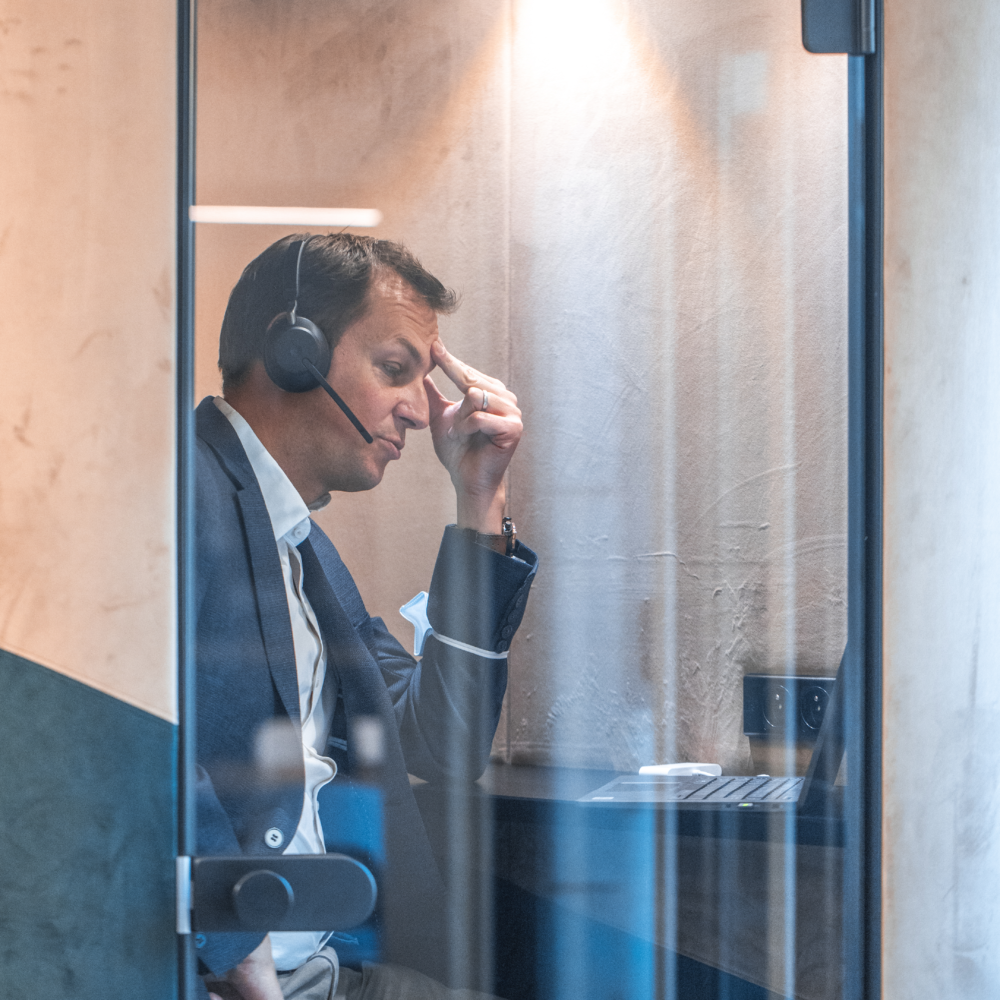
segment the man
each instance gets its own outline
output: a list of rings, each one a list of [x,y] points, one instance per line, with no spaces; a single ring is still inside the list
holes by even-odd
[[[323,933],[198,935],[200,969],[214,996],[261,1000],[331,997],[337,983],[350,999],[447,996],[445,989],[412,969],[439,975],[443,968],[442,889],[407,776],[475,779],[486,765],[506,683],[506,653],[521,618],[536,565],[535,554],[514,539],[505,520],[505,473],[523,430],[516,398],[502,383],[467,366],[447,352],[438,335],[437,315],[455,308],[455,297],[406,250],[392,242],[342,235],[279,240],[249,265],[231,294],[219,341],[224,398],[203,400],[196,412],[198,837],[199,854],[322,854],[338,817],[327,792],[348,782],[365,762],[351,733],[355,719],[375,720],[381,727],[380,774],[387,858],[381,882],[383,952],[394,965],[339,970],[337,953]],[[332,491],[372,490],[405,446],[406,432],[426,428],[456,490],[457,523],[445,531],[425,608],[430,630],[419,663],[394,640],[380,619],[369,616],[347,569],[308,513],[325,505]],[[311,318],[333,351],[326,378],[354,420],[321,388],[287,392],[273,381],[263,360],[277,324],[297,315]],[[437,365],[463,396],[451,403],[428,376]]]

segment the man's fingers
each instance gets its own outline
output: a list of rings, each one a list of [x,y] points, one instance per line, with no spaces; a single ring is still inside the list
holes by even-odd
[[[480,411],[475,411],[462,419],[457,419],[453,426],[453,436],[467,438],[480,433],[491,439],[497,446],[505,446],[518,443],[524,428],[519,416],[507,416]]]
[[[430,415],[430,419],[432,423],[440,418],[452,403],[449,399],[442,394],[429,375],[424,377],[424,384],[428,399]]]
[[[438,339],[433,346],[435,362],[464,395],[459,406],[453,403],[444,396],[429,377],[425,378],[432,424],[441,419],[449,407],[456,407],[448,421],[447,437],[466,441],[480,433],[503,450],[515,448],[523,430],[516,396],[497,380],[488,377],[455,358]]]
[[[464,394],[476,383],[476,377],[480,374],[473,369],[450,354],[439,339],[434,342],[432,349],[435,361],[445,374]]]
[[[496,391],[505,391],[506,387],[499,381],[473,368],[455,357],[447,351],[439,338],[434,344],[432,348],[434,359],[436,363],[450,380],[465,394],[472,388],[479,385],[485,385],[487,389],[492,389]]]
[[[516,404],[516,397],[510,392],[493,391],[489,388],[476,386],[471,388],[466,394],[455,421],[463,420],[472,413],[483,412],[504,417],[513,416],[520,418],[521,413]],[[484,401],[487,406],[484,411]]]

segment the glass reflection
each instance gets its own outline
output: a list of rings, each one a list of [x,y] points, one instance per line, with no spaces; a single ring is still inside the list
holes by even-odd
[[[509,653],[509,679],[489,770],[477,790],[441,781],[418,787],[417,798],[447,882],[445,979],[506,997],[681,996],[702,975],[720,997],[753,987],[784,996],[840,997],[840,850],[817,834],[806,844],[792,812],[765,817],[750,834],[660,808],[577,807],[574,800],[645,764],[716,762],[726,776],[805,775],[813,743],[744,734],[743,678],[748,674],[834,676],[846,639],[846,60],[804,53],[797,2],[654,3],[637,0],[413,0],[407,3],[201,0],[198,31],[198,192],[205,205],[374,207],[383,215],[372,236],[402,241],[463,300],[440,327],[450,351],[515,391],[526,427],[507,479],[507,506],[522,540],[539,554],[539,574]],[[339,493],[315,517],[349,567],[369,611],[409,650],[414,630],[397,609],[429,585],[443,526],[455,519],[454,491],[425,434],[413,434],[400,461],[373,492]],[[215,357],[226,298],[245,264],[290,228],[205,225],[197,229],[198,398],[219,391]]]

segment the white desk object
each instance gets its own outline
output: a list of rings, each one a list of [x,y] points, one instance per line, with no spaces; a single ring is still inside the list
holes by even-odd
[[[646,765],[639,768],[639,773],[645,775],[670,776],[685,776],[700,775],[712,777],[721,776],[721,766],[713,763],[675,763],[669,764]]]

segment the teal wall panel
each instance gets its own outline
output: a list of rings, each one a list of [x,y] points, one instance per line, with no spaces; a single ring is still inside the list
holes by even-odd
[[[0,650],[0,993],[7,1000],[78,1000],[116,997],[168,999],[177,996],[174,906],[176,728],[168,722],[38,665]]]

